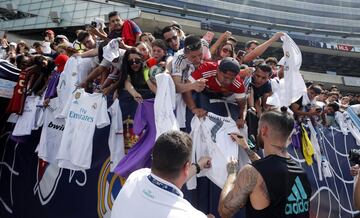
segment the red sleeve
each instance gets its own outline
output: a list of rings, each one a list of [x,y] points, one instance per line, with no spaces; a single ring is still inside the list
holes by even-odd
[[[233,83],[233,87],[235,88],[234,93],[245,93],[245,89],[244,82],[242,79],[239,74],[236,77],[234,82]]]
[[[191,77],[195,80],[202,78],[205,78],[207,72],[217,70],[218,64],[217,62],[203,62],[191,75]]]

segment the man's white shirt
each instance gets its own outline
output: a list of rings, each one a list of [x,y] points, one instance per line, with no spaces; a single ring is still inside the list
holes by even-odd
[[[134,172],[129,176],[117,197],[112,208],[112,218],[134,218],[145,217],[168,218],[206,218],[207,216],[193,207],[188,201],[183,198],[183,193],[174,185],[152,174],[150,169],[146,168],[145,169],[141,169]],[[177,191],[180,195],[170,192],[157,186],[148,179],[149,174],[155,179]]]

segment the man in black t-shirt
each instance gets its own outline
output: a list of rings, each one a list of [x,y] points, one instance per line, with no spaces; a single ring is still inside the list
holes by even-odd
[[[306,173],[298,163],[291,159],[287,151],[287,140],[293,129],[294,123],[294,119],[287,113],[285,108],[283,112],[271,111],[263,113],[260,119],[257,141],[259,147],[264,149],[266,158],[260,159],[256,153],[249,149],[246,140],[237,134],[230,135],[248,154],[253,163],[244,166],[237,174],[237,165],[236,161],[232,161],[227,165],[228,177],[220,197],[219,210],[221,217],[230,217],[238,211],[241,207],[246,207],[246,217],[309,217],[311,190],[311,186],[308,180]]]
[[[266,103],[267,99],[272,93],[270,78],[272,70],[265,62],[261,62],[257,64],[256,69],[252,76],[248,91],[249,95],[248,100],[248,107],[249,109],[246,118],[248,129],[248,135],[256,136],[258,127],[258,121],[260,116],[262,112],[268,110],[269,106]]]
[[[270,67],[264,62],[259,64],[258,64],[254,73],[253,74],[249,88],[250,89],[249,106],[250,107],[255,107],[256,111],[260,118],[260,116],[262,111],[267,109],[268,107],[266,104],[266,100],[272,93],[270,78],[272,71],[271,67]]]

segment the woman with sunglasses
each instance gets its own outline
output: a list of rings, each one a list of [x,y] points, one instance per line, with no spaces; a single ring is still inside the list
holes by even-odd
[[[144,77],[144,59],[142,53],[136,48],[131,48],[130,50],[126,51],[123,60],[120,70],[121,73],[120,78],[117,84],[119,96],[124,89],[139,103],[143,101],[143,97],[146,98],[150,98],[155,97],[150,91]]]
[[[226,57],[230,57],[234,58],[235,56],[234,48],[233,44],[227,42],[220,46],[220,47],[217,52],[213,57],[213,60],[220,60]]]

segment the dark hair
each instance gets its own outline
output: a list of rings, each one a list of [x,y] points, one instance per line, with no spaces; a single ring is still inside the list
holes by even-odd
[[[26,44],[28,43],[26,43],[22,41],[23,42],[19,42],[17,45],[16,50],[16,54],[20,54],[20,49],[19,45],[24,45],[25,49],[26,51],[27,49],[27,53],[30,49],[29,46]]]
[[[27,53],[19,55],[16,58],[16,60],[17,68],[22,69],[22,70],[32,65],[32,62],[31,55]]]
[[[162,31],[162,36],[166,33],[172,31],[176,31],[176,29],[172,26],[167,26],[163,28]]]
[[[278,62],[278,60],[274,57],[268,57],[265,61],[266,64],[271,63],[277,64]]]
[[[151,45],[151,47],[157,46],[158,47],[165,51],[165,54],[167,50],[167,46],[164,40],[160,39],[157,39],[153,41]]]
[[[169,178],[174,179],[178,177],[180,171],[185,164],[190,161],[191,154],[192,150],[192,141],[190,137],[187,133],[179,131],[170,131],[163,134],[156,140],[152,153],[152,170],[157,172]]]
[[[306,87],[308,88],[312,85],[313,85],[314,82],[312,81],[309,81],[305,82]]]
[[[90,33],[86,31],[83,30],[79,32],[77,36],[77,40],[81,43],[84,43],[82,42],[86,39],[85,38],[90,36]]]
[[[186,37],[184,41],[184,53],[191,51],[195,51],[200,49],[202,46],[201,40],[199,36],[191,35],[190,35]]]
[[[110,21],[110,18],[115,16],[119,16],[118,12],[117,11],[113,11],[109,13],[108,14],[108,18]]]
[[[47,61],[49,60],[44,56],[40,55],[36,55],[33,60],[33,63],[36,65],[41,67],[42,65],[42,63],[44,60]]]
[[[332,103],[328,103],[327,106],[327,107],[331,107],[334,111],[335,112],[339,111],[340,107],[336,102],[330,102]]]
[[[329,96],[336,95],[338,99],[340,97],[339,93],[335,91],[331,91],[329,94]]]
[[[294,120],[293,116],[288,113],[286,107],[282,107],[280,112],[275,110],[266,112],[261,115],[259,123],[260,122],[265,122],[272,127],[271,129],[278,132],[283,139],[286,140],[290,135],[293,130],[294,126]]]
[[[255,40],[251,40],[247,42],[246,41],[245,48],[247,48],[247,49],[251,47],[252,44],[256,44],[258,47],[259,43],[259,42]]]
[[[55,50],[55,47],[58,45],[54,42],[51,42],[50,44],[50,48],[53,50]]]
[[[322,90],[322,88],[320,86],[316,85],[310,85],[309,89],[314,91],[317,95],[321,94]]]
[[[139,55],[143,60],[143,56],[140,51],[136,47],[132,47],[131,49],[126,51],[123,58],[122,64],[120,69],[121,75],[119,81],[119,93],[123,89],[125,85],[125,82],[129,76],[132,83],[141,83],[141,81],[145,81],[143,73],[139,73],[135,72],[131,69],[131,65],[128,63],[128,59],[130,55],[131,54],[135,54]],[[143,63],[140,69],[144,70],[143,69],[144,64]]]
[[[42,46],[40,42],[34,42],[32,47],[34,48],[38,48],[36,47]]]
[[[259,63],[255,65],[256,70],[260,69],[262,71],[268,74],[269,75],[273,74],[272,73],[272,71],[271,67],[264,62],[259,62]]]
[[[350,107],[352,105],[360,104],[360,101],[355,98],[353,98],[349,103]]]
[[[218,54],[219,58],[220,57],[220,53],[224,46],[228,45],[230,46],[232,51],[231,50],[231,55],[230,57],[234,58],[235,56],[235,48],[233,44],[229,42],[227,42],[223,44],[219,47]]]

